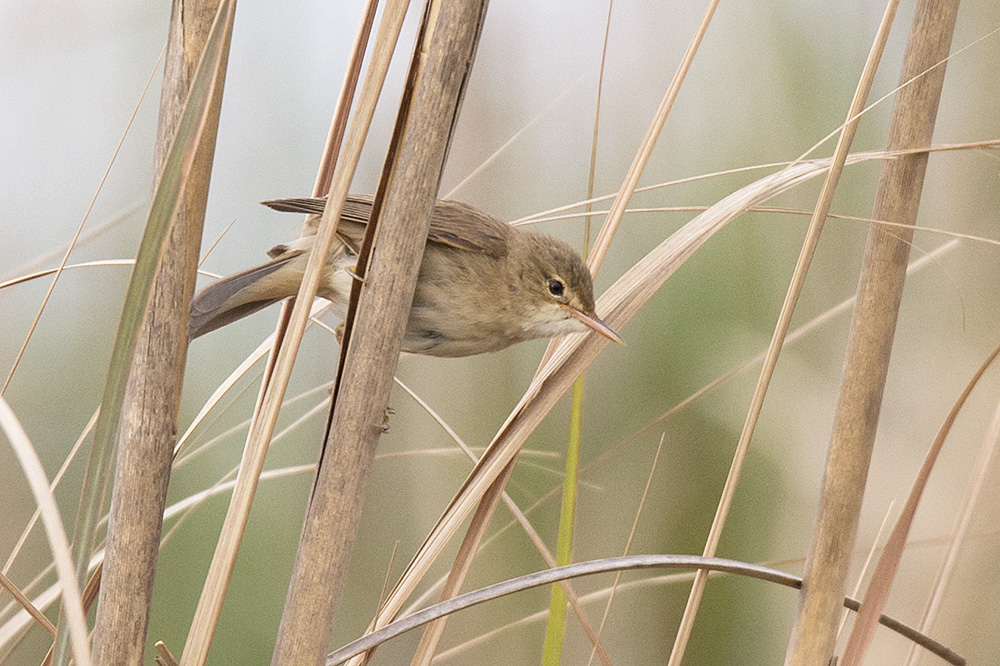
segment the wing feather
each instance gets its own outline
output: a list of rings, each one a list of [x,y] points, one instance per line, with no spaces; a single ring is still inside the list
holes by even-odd
[[[471,206],[459,202],[442,200],[436,203],[431,222],[428,240],[439,244],[498,257],[506,254],[507,238],[511,232],[509,225]],[[348,196],[341,215],[341,225],[338,230],[355,242],[360,242],[363,230],[370,217],[373,197],[366,195],[352,195]],[[278,211],[321,215],[326,203],[325,198],[291,198],[265,201],[261,204]]]

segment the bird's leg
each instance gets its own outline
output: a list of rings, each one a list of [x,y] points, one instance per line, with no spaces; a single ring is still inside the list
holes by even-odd
[[[390,430],[390,415],[395,414],[395,410],[390,407],[391,406],[386,406],[384,410],[382,422],[380,428],[382,434],[388,434]]]

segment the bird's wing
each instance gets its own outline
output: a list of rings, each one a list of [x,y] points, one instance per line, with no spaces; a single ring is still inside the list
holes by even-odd
[[[436,203],[432,217],[428,239],[429,241],[469,251],[481,253],[496,257],[501,257],[507,254],[508,239],[513,229],[506,223],[466,204],[454,201],[441,200]]]
[[[509,225],[471,206],[456,201],[437,201],[431,222],[428,240],[439,244],[498,257],[505,254],[507,245],[506,238],[511,232]],[[345,201],[338,230],[355,242],[360,243],[364,227],[370,218],[372,203],[372,196],[350,194]],[[261,204],[278,211],[314,214],[322,214],[326,202],[325,198],[291,198],[265,201]]]

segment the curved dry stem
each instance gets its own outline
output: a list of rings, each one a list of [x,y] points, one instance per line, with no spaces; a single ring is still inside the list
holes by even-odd
[[[327,656],[326,666],[334,666],[373,649],[387,640],[441,617],[515,592],[551,584],[562,580],[601,573],[658,568],[696,568],[702,570],[723,572],[750,577],[795,588],[801,586],[801,579],[781,571],[758,565],[720,558],[685,555],[635,555],[588,561],[517,577],[458,596],[407,616],[365,636],[343,646]],[[931,651],[956,666],[964,666],[966,660],[948,648],[891,618],[883,616],[880,620],[882,624]],[[855,599],[845,598],[843,604],[854,611],[860,604]]]
[[[74,569],[69,543],[62,519],[36,451],[17,417],[4,398],[0,395],[0,427],[5,433],[17,458],[41,512],[42,519],[52,552],[63,596],[63,609],[68,627],[68,634],[73,656],[80,666],[90,666],[91,660],[86,619]]]

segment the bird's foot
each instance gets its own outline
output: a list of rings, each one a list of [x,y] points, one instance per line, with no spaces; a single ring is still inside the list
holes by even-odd
[[[390,415],[395,414],[395,410],[390,407],[391,406],[386,406],[384,410],[383,419],[380,428],[382,434],[388,434],[390,430]]]

